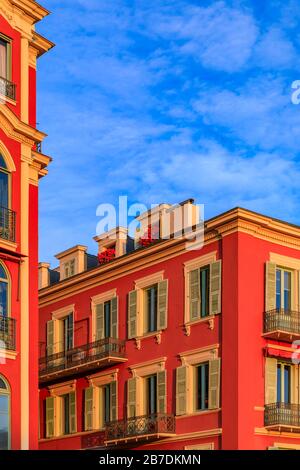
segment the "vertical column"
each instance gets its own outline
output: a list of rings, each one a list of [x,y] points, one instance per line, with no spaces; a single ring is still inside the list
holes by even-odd
[[[28,123],[29,117],[29,45],[28,38],[22,34],[21,41],[21,95],[20,99],[21,103],[21,120],[26,123]]]
[[[28,256],[29,250],[29,164],[31,157],[31,148],[22,143],[21,154],[21,199],[20,228],[20,246],[22,254],[25,256],[21,265],[20,276],[20,329],[21,345],[20,352],[21,374],[21,450],[25,450],[29,448],[29,260]]]

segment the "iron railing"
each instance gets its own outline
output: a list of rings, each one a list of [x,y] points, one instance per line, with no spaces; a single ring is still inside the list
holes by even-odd
[[[105,429],[105,441],[112,441],[129,438],[135,438],[139,436],[155,435],[160,434],[175,434],[175,416],[171,414],[157,413],[156,414],[144,415],[115,421],[107,422]]]
[[[6,317],[7,316],[0,315],[0,347],[1,349],[12,350],[16,350],[16,321],[15,319]]]
[[[81,439],[81,448],[84,449],[102,447],[104,446],[104,439],[105,435],[103,431],[97,431],[99,432],[90,433],[86,435],[83,435]]]
[[[15,240],[15,233],[16,217],[16,213],[13,211],[5,207],[0,207],[0,238],[10,241],[14,242]]]
[[[0,94],[14,100],[16,99],[16,85],[12,82],[3,77],[0,77]]]
[[[281,426],[300,427],[300,405],[294,404],[277,402],[277,403],[265,405],[265,416],[264,418],[265,422],[265,426]]]
[[[46,375],[80,366],[86,365],[92,362],[104,359],[108,357],[123,358],[125,357],[125,341],[112,338],[106,338],[74,348],[67,351],[63,351],[43,357],[39,359],[39,372],[40,378]]]
[[[300,334],[300,312],[296,311],[281,309],[276,309],[269,311],[265,312],[264,319],[264,333],[267,333],[280,330],[289,333],[296,334]]]

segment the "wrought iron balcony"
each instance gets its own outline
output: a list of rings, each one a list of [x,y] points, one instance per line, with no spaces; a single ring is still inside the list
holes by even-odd
[[[276,309],[264,313],[264,336],[269,338],[276,339],[280,339],[284,341],[292,341],[295,339],[300,338],[300,312],[282,309]]]
[[[7,316],[0,315],[0,349],[13,350],[13,352],[16,348],[16,321],[15,319],[6,317]]]
[[[270,429],[279,430],[283,429],[288,430],[292,432],[299,432],[300,428],[300,405],[295,404],[285,403],[277,402],[279,403],[270,404],[265,406],[265,427]]]
[[[92,432],[82,436],[81,439],[81,448],[84,449],[97,448],[101,448],[105,447],[104,445],[104,441],[105,435],[104,431],[95,431],[97,432]]]
[[[13,211],[5,207],[0,207],[0,238],[6,240],[14,242],[15,240],[15,231],[16,217],[16,213]]]
[[[65,351],[58,352],[54,354],[43,357],[39,359],[39,377],[40,383],[48,382],[54,380],[59,377],[63,377],[87,371],[87,370],[103,368],[112,365],[126,361],[125,354],[125,341],[112,338],[106,338],[95,342],[90,343]]]
[[[175,435],[175,416],[171,414],[157,413],[155,414],[139,416],[106,423],[105,432],[105,444],[108,445],[118,444],[122,442],[125,443],[132,441],[145,440],[154,440]]]
[[[16,85],[10,81],[3,77],[0,77],[0,95],[6,96],[8,98],[14,100],[16,100]]]

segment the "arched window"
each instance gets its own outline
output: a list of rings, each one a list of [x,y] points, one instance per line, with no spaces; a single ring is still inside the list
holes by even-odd
[[[9,281],[7,272],[2,263],[0,261],[0,318],[3,317],[7,317],[9,314]]]
[[[8,384],[4,378],[0,374],[0,450],[8,450],[10,447],[10,405],[11,407],[10,400],[10,389]]]
[[[5,208],[9,208],[10,204],[9,196],[10,180],[10,173],[8,169],[5,161],[2,155],[0,153],[0,207]]]

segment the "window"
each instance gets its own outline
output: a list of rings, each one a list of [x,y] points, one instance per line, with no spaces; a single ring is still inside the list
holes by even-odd
[[[61,398],[62,410],[61,416],[62,420],[62,434],[67,435],[65,434],[70,434],[76,432],[76,411],[75,392],[71,392],[71,393],[63,395]]]
[[[157,331],[157,322],[158,300],[158,286],[154,285],[146,289],[144,293],[145,297],[144,302],[145,300],[145,312],[144,333],[152,332]]]
[[[104,302],[96,304],[95,309],[94,336],[96,341],[106,338],[118,338],[118,297],[113,297],[113,298]]]
[[[10,203],[9,198],[10,175],[5,161],[2,155],[0,153],[0,204],[1,208],[9,208]]]
[[[54,354],[59,352],[68,351],[72,349],[74,345],[74,317],[73,313],[68,314],[61,319],[54,319],[47,322],[47,345],[46,349],[48,357]],[[64,358],[61,359],[64,360]]]
[[[195,405],[196,410],[203,410],[208,409],[208,403],[209,381],[209,363],[207,362],[196,366],[196,381],[195,379],[196,391],[195,395],[196,399],[195,401],[196,407]]]
[[[0,34],[0,77],[9,80],[11,80],[11,41],[7,38]]]
[[[74,325],[73,318],[73,312],[66,317],[62,320],[63,324],[63,330],[64,346],[64,350],[67,351],[73,348],[73,328],[74,330],[73,323]]]
[[[277,402],[287,403],[291,403],[291,366],[288,364],[281,363],[277,363]]]
[[[157,410],[157,375],[156,374],[150,376],[145,379],[146,390],[145,397],[145,405],[146,413],[147,415],[156,414]]]
[[[104,428],[105,424],[106,423],[117,419],[117,381],[111,381],[100,386],[90,387],[85,390],[84,424],[84,430],[100,429]]]
[[[278,309],[291,310],[291,284],[292,272],[281,268],[277,268],[276,271],[276,308]]]
[[[64,275],[64,277],[65,279],[75,275],[75,259],[72,259],[64,264],[65,277]]]
[[[8,311],[8,306],[9,286],[8,277],[5,269],[3,265],[0,263],[0,317],[7,317],[9,312]]]
[[[10,390],[8,385],[4,378],[0,377],[0,450],[8,450],[10,447]]]
[[[209,315],[209,281],[210,265],[200,268],[200,294],[201,292],[200,299],[200,314],[201,318],[205,317]]]

